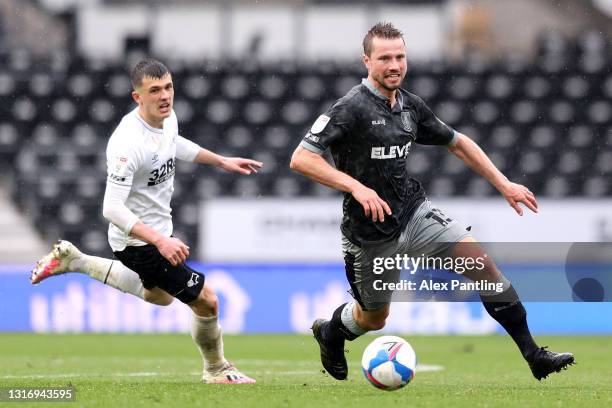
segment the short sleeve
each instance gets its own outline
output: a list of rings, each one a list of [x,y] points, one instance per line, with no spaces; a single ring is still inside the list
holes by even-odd
[[[435,115],[422,99],[417,98],[416,103],[416,109],[417,113],[418,129],[416,137],[416,142],[425,145],[449,145],[453,144],[456,132],[450,127],[437,118]]]
[[[176,143],[176,158],[184,161],[188,161],[193,162],[201,148],[199,145],[177,134]]]
[[[308,150],[321,155],[330,145],[349,134],[354,124],[354,116],[348,104],[344,101],[339,101],[326,112],[318,117],[304,137],[300,145]]]
[[[141,164],[142,160],[142,155],[133,147],[127,147],[120,149],[114,149],[109,147],[107,150],[107,183],[111,183],[126,187],[130,187],[133,182],[134,175]]]

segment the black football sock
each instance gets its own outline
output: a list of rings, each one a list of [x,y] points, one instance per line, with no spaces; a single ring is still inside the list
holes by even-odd
[[[343,323],[341,318],[343,309],[347,304],[345,303],[338,307],[333,313],[331,320],[325,323],[321,331],[322,336],[325,341],[332,343],[343,343],[345,339],[351,341],[359,337],[359,335],[352,333]]]
[[[527,313],[512,285],[510,285],[504,292],[492,295],[479,295],[485,308],[491,317],[497,321],[507,332],[512,338],[519,348],[524,358],[528,361],[538,348],[538,347],[531,335],[526,320]]]

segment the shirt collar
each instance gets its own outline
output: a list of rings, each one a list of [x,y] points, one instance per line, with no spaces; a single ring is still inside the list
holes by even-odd
[[[362,83],[370,92],[387,103],[389,102],[389,98],[380,92],[367,78],[363,78]],[[396,94],[396,103],[393,108],[393,111],[397,109],[401,110],[403,106],[401,93],[398,91]]]
[[[163,127],[162,129],[156,128],[153,127],[148,124],[140,114],[138,110],[140,108],[136,107],[134,110],[136,116],[139,121],[150,131],[157,133],[163,134],[164,132]]]

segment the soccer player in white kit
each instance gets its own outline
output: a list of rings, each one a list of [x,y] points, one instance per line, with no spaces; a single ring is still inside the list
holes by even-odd
[[[204,364],[203,379],[204,383],[226,383],[237,384],[254,383],[255,380],[238,371],[224,356],[221,329],[218,323],[218,300],[212,288],[205,284],[205,275],[190,268],[185,262],[189,255],[189,247],[173,236],[170,203],[172,193],[176,159],[217,166],[227,171],[248,175],[257,172],[263,163],[248,159],[223,157],[205,149],[179,135],[177,117],[173,110],[174,88],[170,72],[160,61],[149,59],[139,62],[130,74],[133,88],[132,96],[138,106],[124,117],[110,138],[107,148],[108,174],[102,214],[110,222],[108,235],[111,248],[119,261],[86,255],[68,241],[60,241],[49,254],[37,262],[31,276],[31,283],[36,284],[48,277],[69,272],[82,272],[110,286],[158,305],[169,305],[175,297],[189,306],[193,311],[192,336],[202,355]]]

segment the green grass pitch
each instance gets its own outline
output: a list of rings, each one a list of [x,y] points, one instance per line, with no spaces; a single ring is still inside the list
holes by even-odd
[[[316,344],[310,335],[269,335],[225,336],[226,355],[242,370],[259,380],[256,385],[204,385],[199,382],[201,361],[189,335],[53,335],[0,333],[0,387],[44,387],[74,385],[77,401],[65,403],[0,403],[4,406],[101,407],[335,407],[353,406],[374,407],[590,407],[612,407],[612,337],[538,337],[540,344],[549,345],[553,351],[574,351],[578,364],[541,382],[535,380],[509,338],[501,336],[472,337],[460,336],[428,337],[406,337],[415,348],[420,364],[443,366],[441,371],[418,372],[413,382],[402,390],[391,392],[378,390],[366,383],[360,371],[361,352],[373,337],[367,336],[348,344],[350,372],[348,381],[338,382],[321,372]]]

